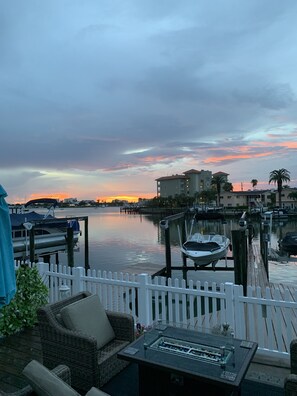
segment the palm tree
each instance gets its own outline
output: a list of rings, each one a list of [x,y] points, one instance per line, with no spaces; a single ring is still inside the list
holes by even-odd
[[[226,192],[231,192],[233,191],[233,187],[232,183],[228,182],[225,182],[223,186],[223,190]]]
[[[210,183],[216,187],[217,196],[218,198],[217,203],[218,201],[218,206],[220,206],[220,199],[222,183],[223,185],[226,181],[226,178],[224,176],[220,175],[216,175],[215,177],[214,175]]]
[[[277,184],[277,188],[279,200],[279,208],[281,208],[281,195],[283,188],[283,182],[289,182],[290,180],[290,172],[287,170],[283,168],[282,169],[276,170],[271,171],[270,174],[269,181],[269,185],[272,181],[275,184]]]
[[[258,180],[256,179],[252,179],[251,182],[253,188],[256,187],[257,183],[258,185]]]

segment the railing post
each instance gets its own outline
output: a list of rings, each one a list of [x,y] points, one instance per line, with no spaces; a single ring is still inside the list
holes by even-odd
[[[149,296],[149,291],[147,285],[148,287],[149,278],[148,274],[139,274],[138,277],[139,282],[138,299],[138,311],[139,323],[142,325],[147,326],[151,325],[152,321],[151,314],[151,302]]]
[[[226,282],[225,284],[226,304],[226,320],[227,322],[233,330],[235,328],[234,311],[234,284],[230,282]]]
[[[82,278],[85,274],[85,269],[82,267],[73,267],[72,270],[72,274],[74,275],[72,289],[72,294],[75,294],[79,292],[84,291],[84,282],[82,279]]]

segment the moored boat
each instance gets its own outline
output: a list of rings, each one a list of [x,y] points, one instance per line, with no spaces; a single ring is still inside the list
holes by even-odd
[[[14,258],[22,258],[27,257],[30,249],[30,233],[32,233],[34,241],[34,250],[38,253],[48,253],[62,248],[66,248],[68,229],[73,228],[73,243],[77,243],[80,235],[80,228],[78,220],[74,219],[60,218],[55,217],[54,210],[58,202],[54,199],[44,198],[28,201],[18,213],[10,213],[14,254]],[[29,206],[43,205],[44,204],[49,204],[50,206],[46,214],[40,214],[33,210],[31,211],[26,211]]]
[[[297,232],[287,232],[284,237],[280,240],[279,241],[279,249],[284,252],[285,252],[289,255],[297,255]]]
[[[261,216],[263,218],[267,220],[269,220],[271,217],[273,221],[274,220],[287,219],[288,217],[288,213],[286,209],[282,209],[276,208],[275,209],[268,211],[263,212]]]
[[[200,266],[206,266],[210,264],[214,267],[217,262],[221,259],[226,257],[230,243],[230,240],[226,236],[218,234],[207,234],[205,235],[198,232],[189,236],[187,240],[182,244],[181,248],[181,252],[185,254],[187,257],[193,261],[195,265]]]

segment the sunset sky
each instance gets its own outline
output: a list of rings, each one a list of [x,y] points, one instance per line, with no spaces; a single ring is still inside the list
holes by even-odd
[[[2,0],[0,10],[0,182],[8,194],[7,202],[23,202],[32,198],[45,197],[88,199],[143,198],[156,196],[156,178],[184,172],[191,169],[229,172],[229,181],[237,188],[251,189],[251,179],[258,179],[257,188],[267,188],[270,170],[285,168],[291,172],[291,187],[297,187],[297,48],[297,4],[296,0],[217,0],[213,1],[199,0]]]

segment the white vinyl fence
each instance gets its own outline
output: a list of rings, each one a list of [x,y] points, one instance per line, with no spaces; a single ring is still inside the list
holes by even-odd
[[[213,284],[188,281],[188,285],[182,280],[159,277],[153,278],[146,274],[135,275],[91,270],[86,271],[81,267],[69,267],[37,263],[38,270],[44,282],[49,287],[49,302],[54,302],[67,296],[82,291],[89,291],[98,295],[105,309],[132,314],[136,322],[149,327],[153,322],[161,320],[197,329],[211,329],[215,326],[227,323],[233,330],[235,337],[255,341],[259,344],[258,353],[287,359],[289,355],[289,346],[292,339],[297,337],[297,292],[294,297],[287,291],[283,300],[278,289],[273,296],[270,287],[264,290],[260,288],[248,287],[246,297],[241,286],[230,283]]]

